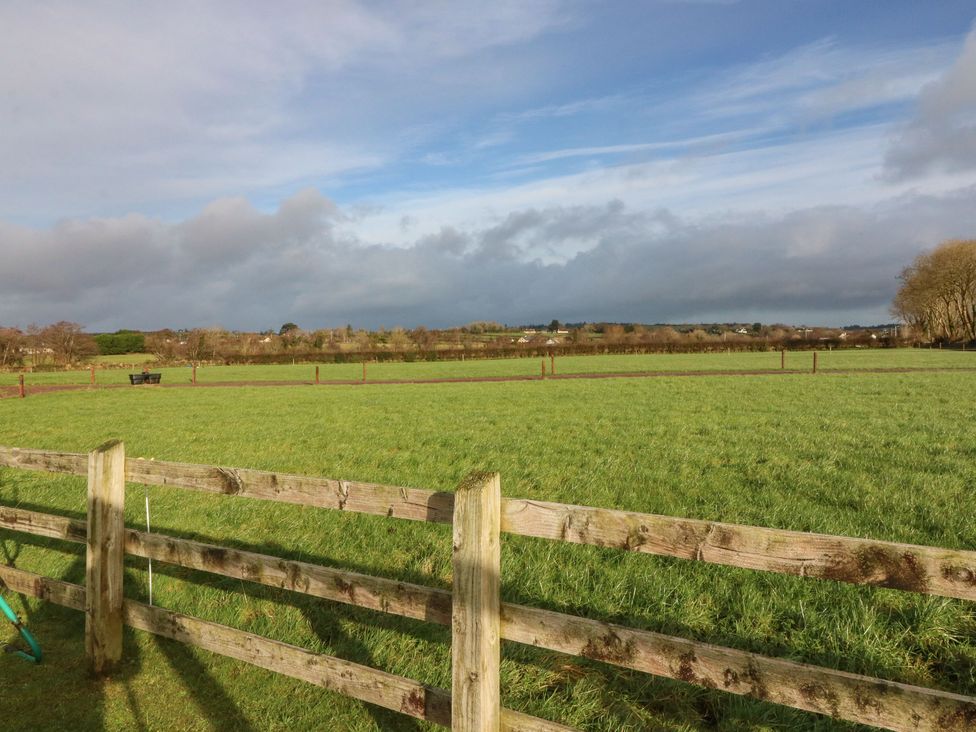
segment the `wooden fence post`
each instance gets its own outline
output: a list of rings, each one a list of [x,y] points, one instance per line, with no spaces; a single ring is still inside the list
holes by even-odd
[[[89,453],[88,468],[88,515],[86,569],[86,621],[85,648],[91,669],[97,676],[108,672],[121,660],[122,648],[123,607],[124,505],[125,470],[125,454],[123,442],[115,440],[106,443]]]
[[[817,352],[813,352],[813,366],[812,373],[816,374],[817,370],[817,364],[818,356]]]
[[[196,385],[197,382],[196,377],[196,371],[197,369],[196,364],[193,364],[192,369],[192,385]]]
[[[25,387],[25,379],[23,374],[19,374],[19,394],[20,398],[25,398],[26,394]]]
[[[90,384],[94,386],[96,382],[95,377],[95,367],[93,363],[90,368]]]
[[[362,381],[364,384],[367,380],[367,368],[366,363],[367,362],[363,361],[362,366]]]
[[[452,681],[452,732],[498,732],[500,720],[500,475],[496,473],[473,473],[456,488],[453,520]]]
[[[550,374],[554,376],[556,372],[555,368],[554,353],[550,353]]]
[[[781,349],[781,370],[785,370],[785,349]]]
[[[546,375],[546,371],[545,360],[544,357],[541,361],[541,379],[545,379]]]
[[[315,384],[319,384],[320,383],[319,372],[319,367],[320,366],[316,365],[315,370]]]

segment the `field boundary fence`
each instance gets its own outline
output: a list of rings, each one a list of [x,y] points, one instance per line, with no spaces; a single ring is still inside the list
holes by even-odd
[[[122,443],[113,440],[86,454],[0,446],[0,466],[88,477],[88,521],[0,505],[0,529],[86,544],[86,585],[74,584],[8,566],[0,566],[0,582],[15,592],[86,612],[86,654],[95,673],[107,673],[121,661],[123,624],[334,690],[341,694],[463,732],[494,730],[552,731],[572,728],[500,706],[500,640],[512,641],[827,716],[891,730],[970,730],[976,727],[976,698],[807,664],[502,601],[500,557],[501,534],[519,535],[743,568],[976,601],[976,552],[502,497],[498,473],[471,473],[454,493],[246,469],[127,458]],[[125,482],[167,486],[217,494],[453,525],[453,589],[449,591],[124,527],[123,518]],[[123,597],[124,554],[451,627],[452,687],[450,692],[383,671]]]

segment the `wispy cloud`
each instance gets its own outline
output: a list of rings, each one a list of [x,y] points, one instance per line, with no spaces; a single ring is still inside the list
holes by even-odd
[[[709,150],[716,151],[731,143],[749,136],[749,132],[729,132],[678,140],[573,148],[536,153],[521,156],[513,162],[517,165],[526,165],[574,157],[610,156],[640,152],[655,152],[666,151],[670,152],[691,153],[697,150]],[[755,130],[750,134],[756,134]]]

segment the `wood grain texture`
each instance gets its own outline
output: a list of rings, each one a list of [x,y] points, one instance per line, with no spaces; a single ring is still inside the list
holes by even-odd
[[[125,455],[123,443],[111,440],[89,454],[87,550],[86,555],[86,652],[93,672],[98,675],[110,672],[122,658],[122,616],[123,594]]]
[[[454,508],[453,527],[452,676],[452,731],[457,732],[497,732],[500,724],[500,478],[497,473],[475,473],[467,477],[457,488]]]
[[[962,730],[976,718],[976,698],[837,671],[598,621],[509,603],[501,603],[500,636],[505,639],[644,672],[822,714],[892,729],[929,729]],[[126,552],[186,567],[299,592],[339,602],[444,625],[451,621],[451,595],[446,591],[247,552],[130,530],[126,531]],[[39,535],[65,534],[61,538],[77,541],[78,521],[29,512],[15,524]],[[72,530],[59,529],[57,521]],[[907,717],[897,716],[910,709]]]
[[[502,532],[680,558],[736,567],[882,587],[976,601],[976,552],[808,533],[528,500],[509,499],[502,502]]]
[[[502,499],[501,531],[505,533],[593,545],[764,571],[882,587],[976,601],[976,552],[766,528],[523,499]],[[451,523],[454,499],[452,493],[235,468],[130,459],[126,463],[126,479],[131,481],[415,520]],[[0,465],[29,469],[84,474],[87,462],[81,454],[0,447]]]

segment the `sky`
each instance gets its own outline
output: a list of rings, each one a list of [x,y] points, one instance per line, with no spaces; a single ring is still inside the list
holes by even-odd
[[[21,2],[0,0],[0,326],[72,320],[92,330],[210,327],[258,331],[292,321],[303,327],[449,327],[471,321],[772,322],[826,325],[888,322],[899,273],[918,254],[949,238],[976,238],[976,8],[971,1],[714,0],[423,2]]]

